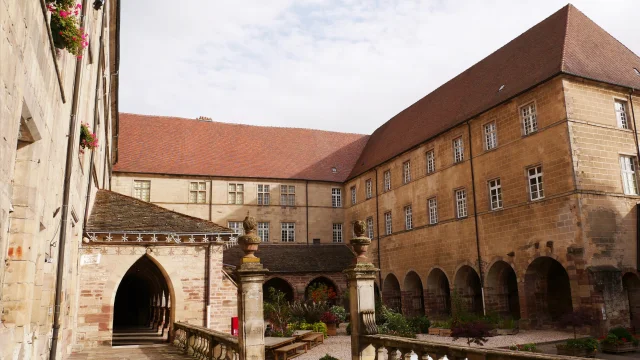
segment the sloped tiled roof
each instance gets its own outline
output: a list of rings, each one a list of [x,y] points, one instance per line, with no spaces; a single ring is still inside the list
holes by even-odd
[[[348,176],[368,137],[363,135],[316,130],[243,125],[181,118],[150,116],[120,113],[119,160],[113,170],[117,172],[130,172],[167,174],[294,179],[342,182]],[[331,172],[334,166],[338,172]]]
[[[567,5],[510,42],[401,112],[374,131],[348,178],[352,178],[495,106],[560,73],[564,73],[631,88],[640,89],[640,77],[635,73],[634,68],[640,69],[640,58],[572,5]],[[504,90],[497,92],[503,84]]]
[[[209,221],[175,212],[141,200],[107,190],[98,190],[93,207],[85,231],[90,232],[116,232],[120,231],[133,232],[148,232],[197,233],[233,233],[232,230]]]
[[[349,247],[343,244],[323,244],[319,245],[293,244],[261,244],[258,249],[255,255],[261,259],[261,263],[272,273],[295,273],[318,272],[340,272],[350,266],[355,256]],[[239,246],[235,246],[224,251],[223,256],[223,263],[228,265],[238,266],[244,254],[242,250]]]

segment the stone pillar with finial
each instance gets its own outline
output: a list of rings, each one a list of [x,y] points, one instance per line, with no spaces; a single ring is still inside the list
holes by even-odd
[[[239,348],[240,352],[239,356],[240,360],[265,360],[264,334],[265,330],[263,308],[263,285],[265,274],[269,271],[264,268],[259,259],[254,254],[258,249],[261,239],[256,233],[257,222],[254,218],[247,215],[243,223],[245,234],[239,237],[238,242],[245,254],[236,272],[239,281],[238,286]]]
[[[364,221],[359,220],[354,223],[354,231],[355,237],[350,240],[350,242],[356,255],[352,265],[343,272],[347,275],[349,283],[351,334],[351,355],[352,360],[373,360],[375,357],[375,348],[372,346],[362,347],[360,337],[364,335],[372,335],[377,333],[375,321],[375,280],[378,270],[366,256],[367,249],[372,240],[365,236],[366,229],[366,225]]]

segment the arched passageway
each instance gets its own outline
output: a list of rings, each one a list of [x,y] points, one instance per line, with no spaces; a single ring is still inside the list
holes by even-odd
[[[488,311],[497,313],[504,316],[509,316],[514,319],[520,319],[520,310],[517,279],[516,274],[512,267],[507,263],[503,261],[499,261],[492,265],[487,274],[485,289],[485,304]]]
[[[451,304],[450,285],[447,276],[441,269],[435,268],[430,273],[427,278],[426,311],[429,317],[440,318],[450,315],[451,311]]]
[[[380,289],[377,283],[374,283],[374,296],[376,304],[382,301],[380,290]]]
[[[289,302],[293,302],[295,297],[294,294],[294,290],[292,286],[285,280],[281,278],[275,277],[270,279],[263,284],[263,293],[264,301],[269,301],[270,291],[269,293],[269,288],[272,288],[285,294],[285,299]]]
[[[403,315],[411,317],[424,315],[424,295],[422,282],[419,276],[415,271],[410,271],[404,279],[402,297]]]
[[[402,311],[401,297],[400,286],[398,281],[394,274],[388,274],[383,283],[383,287],[382,294],[383,303],[388,307],[396,311]]]
[[[629,308],[629,312],[630,322],[631,326],[635,328],[637,332],[640,328],[640,280],[636,274],[628,273],[623,276],[622,280],[624,289],[627,295]]]
[[[537,327],[552,324],[558,320],[563,315],[571,312],[573,308],[572,303],[570,281],[566,270],[559,262],[552,258],[548,257],[540,257],[533,261],[527,269],[525,277],[525,291],[527,307],[527,316],[532,326]]]
[[[149,257],[145,255],[135,262],[124,276],[117,289],[114,307],[113,332],[113,345],[127,345],[159,342],[165,340],[171,321],[171,312],[172,307],[169,286],[161,270]]]
[[[460,298],[464,309],[472,313],[479,314],[483,314],[483,310],[481,286],[480,279],[476,271],[471,266],[465,265],[458,270],[454,282],[455,291]]]
[[[305,296],[307,300],[322,301],[327,301],[332,304],[336,304],[339,298],[338,288],[333,281],[325,277],[318,277],[309,282],[305,290]]]

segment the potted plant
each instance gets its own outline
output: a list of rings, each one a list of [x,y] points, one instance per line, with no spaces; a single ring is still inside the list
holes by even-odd
[[[638,345],[638,341],[627,329],[620,327],[610,329],[606,337],[600,339],[601,351],[608,353],[620,353],[633,352],[637,350]]]
[[[336,336],[337,324],[339,321],[336,315],[335,315],[330,311],[326,311],[328,312],[323,313],[320,319],[321,321],[327,325],[327,335],[332,336]]]
[[[91,132],[87,123],[81,123],[80,144],[80,153],[84,153],[84,149],[92,150],[98,147],[98,139],[96,134]]]
[[[51,28],[51,32],[55,47],[66,50],[72,54],[81,57],[82,50],[88,45],[88,36],[83,29],[79,27],[79,17],[82,5],[78,4],[73,6],[71,1],[61,1],[51,2],[46,5],[51,14],[51,19],[50,24]]]
[[[558,355],[593,358],[596,355],[598,347],[598,340],[591,338],[583,338],[579,339],[570,339],[565,343],[556,345]]]

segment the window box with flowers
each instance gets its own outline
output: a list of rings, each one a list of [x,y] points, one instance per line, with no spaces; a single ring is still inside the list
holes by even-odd
[[[92,150],[98,147],[98,138],[96,134],[91,132],[87,123],[82,123],[80,131],[80,153],[84,154],[84,149]]]
[[[619,353],[634,352],[637,350],[639,341],[627,330],[623,328],[619,327],[610,330],[606,336],[600,339],[600,346],[602,352],[611,353]]]
[[[75,0],[58,0],[54,1],[48,1],[47,8],[51,13],[51,18],[50,23],[52,36],[55,48],[65,49],[70,53],[80,58],[82,57],[82,51],[88,44],[88,38],[83,28],[79,27],[80,25],[79,17],[82,4],[75,4]]]

